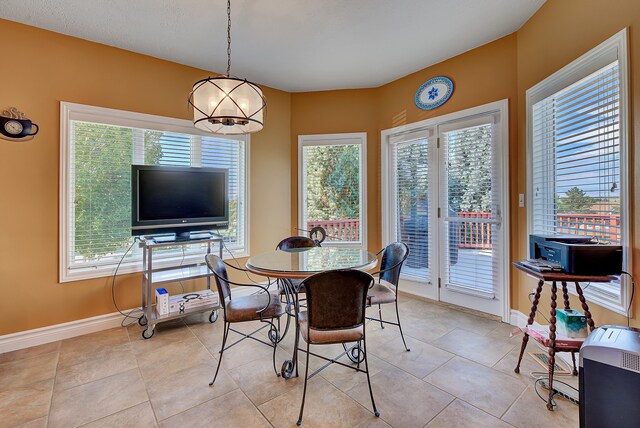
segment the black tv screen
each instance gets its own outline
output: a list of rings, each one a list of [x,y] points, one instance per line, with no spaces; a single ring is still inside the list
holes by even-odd
[[[209,228],[228,222],[228,170],[216,168],[198,168],[133,165],[132,170],[132,230],[134,235],[165,232],[182,233]]]

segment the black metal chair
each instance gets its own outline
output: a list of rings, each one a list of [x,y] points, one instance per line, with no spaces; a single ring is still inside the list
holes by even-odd
[[[306,288],[307,310],[298,314],[299,329],[306,344],[306,355],[305,378],[302,401],[297,425],[301,425],[303,416],[307,385],[307,381],[329,365],[335,363],[365,373],[367,378],[374,415],[380,416],[375,404],[370,380],[366,350],[365,318],[367,302],[367,291],[374,282],[374,278],[366,272],[355,270],[334,270],[316,274],[304,280],[302,285]],[[337,361],[344,353],[333,360],[309,351],[310,345],[342,344],[355,342],[362,351],[365,370],[360,368],[360,364],[354,367]],[[330,362],[309,376],[309,355],[313,355]]]
[[[276,247],[277,250],[287,250],[305,248],[312,248],[318,246],[314,240],[308,237],[302,236],[291,236],[280,241]]]
[[[382,257],[379,271],[372,274],[377,276],[377,281],[369,290],[370,305],[378,305],[379,318],[367,317],[367,319],[380,322],[381,328],[384,328],[384,324],[391,324],[399,327],[400,332],[406,351],[410,351],[406,344],[400,321],[397,296],[401,269],[409,254],[409,247],[404,243],[400,242],[396,242],[389,245],[376,254],[382,253]],[[397,323],[386,321],[382,319],[381,304],[395,303]]]
[[[229,280],[226,266],[230,267],[238,271],[244,272],[248,271],[224,262],[221,258],[210,253],[205,259],[208,266],[215,277],[220,303],[223,310],[224,328],[223,339],[215,375],[209,385],[213,385],[218,375],[224,351],[244,340],[250,338],[273,348],[273,365],[276,375],[280,376],[275,360],[277,344],[281,338],[279,331],[274,322],[277,318],[278,322],[284,311],[277,295],[272,295],[268,290],[268,286],[272,284],[270,280],[268,285],[264,286],[256,283],[248,284],[234,282]],[[267,324],[248,334],[232,328],[230,324],[251,321],[260,321]],[[259,288],[258,292],[251,295],[231,298],[231,285],[252,287]],[[271,344],[252,335],[269,326],[268,336]],[[242,336],[241,338],[230,345],[226,346],[228,335],[230,330]]]

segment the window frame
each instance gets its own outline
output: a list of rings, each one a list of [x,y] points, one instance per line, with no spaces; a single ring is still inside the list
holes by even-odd
[[[356,144],[360,145],[360,169],[359,173],[360,187],[360,240],[357,242],[333,242],[325,241],[322,246],[334,246],[355,247],[368,249],[367,230],[368,232],[367,215],[367,136],[367,132],[359,132],[355,133],[320,134],[308,135],[298,135],[298,227],[304,226],[304,209],[306,201],[305,185],[306,183],[304,171],[303,152],[303,148],[309,146],[338,145],[351,145]],[[297,231],[299,234],[305,232]]]
[[[146,129],[156,131],[180,133],[195,136],[210,137],[215,134],[203,132],[194,127],[192,122],[188,120],[67,102],[61,101],[60,109],[59,208],[59,282],[62,283],[95,278],[108,277],[115,273],[117,262],[70,269],[69,250],[73,242],[70,233],[73,227],[70,209],[70,199],[74,193],[70,186],[73,182],[70,169],[73,150],[71,146],[71,121],[83,121],[115,126]],[[245,164],[240,166],[243,173],[243,190],[244,194],[243,225],[244,245],[230,248],[238,250],[234,257],[247,257],[250,252],[249,218],[250,212],[249,174],[250,168],[250,136],[220,135],[220,138],[244,141],[243,159]],[[178,263],[188,264],[203,261],[200,253],[183,256],[181,252],[174,257],[170,256],[157,260],[156,264],[158,268],[174,266]],[[118,274],[136,273],[143,271],[142,258],[123,262],[118,269]],[[132,160],[139,155],[139,149],[135,144]],[[224,259],[233,257],[226,251]]]
[[[628,48],[628,30],[624,28],[613,36],[530,88],[526,92],[526,198],[527,232],[529,236],[533,231],[533,105],[551,96],[616,60],[618,61],[620,84],[619,102],[620,108],[620,190],[621,202],[620,213],[622,226],[621,235],[621,244],[623,248],[623,270],[631,273],[631,226],[630,206],[631,202],[630,181],[629,111]],[[589,301],[617,313],[627,316],[630,293],[630,282],[626,275],[620,277],[620,295],[615,297],[606,286],[593,283],[583,291]],[[523,242],[525,254],[529,252],[528,239]],[[575,293],[575,288],[572,283],[569,288],[570,292]]]

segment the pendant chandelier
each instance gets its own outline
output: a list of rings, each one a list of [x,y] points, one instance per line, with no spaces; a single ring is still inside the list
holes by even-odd
[[[197,81],[193,86],[188,102],[193,109],[195,127],[207,132],[222,134],[245,134],[259,131],[263,128],[266,100],[259,86],[246,80],[231,76],[231,11],[230,0],[227,0],[227,15],[228,19],[227,34],[227,70],[226,75],[219,77],[211,77]]]

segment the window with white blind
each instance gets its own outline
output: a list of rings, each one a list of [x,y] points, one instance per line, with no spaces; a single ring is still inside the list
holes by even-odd
[[[205,134],[195,129],[189,121],[68,103],[61,103],[61,153],[60,282],[112,275],[121,259],[120,273],[141,271],[141,253],[131,235],[131,165],[154,165],[225,168],[229,170],[229,227],[218,231],[225,239],[225,245],[237,256],[247,255],[248,251],[247,168],[248,137]],[[173,265],[202,257],[205,248],[191,247],[167,248],[163,254],[158,254],[158,265]]]
[[[299,136],[299,214],[298,233],[302,234],[316,226],[322,226],[327,232],[327,238],[323,245],[350,245],[366,247],[366,133],[353,133],[349,134],[332,134]]]
[[[531,234],[570,234],[595,237],[599,242],[627,246],[629,230],[628,212],[627,147],[627,113],[626,100],[627,76],[626,31],[622,31],[582,57],[527,91],[530,189],[529,220]],[[602,284],[591,284],[586,290],[590,300],[622,313],[626,313],[626,291],[624,281]],[[624,258],[627,266],[627,254]]]

